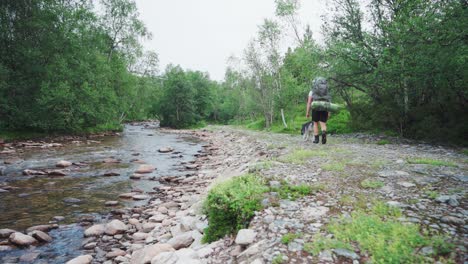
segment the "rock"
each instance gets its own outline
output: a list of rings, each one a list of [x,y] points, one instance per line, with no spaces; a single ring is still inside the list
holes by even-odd
[[[166,219],[167,216],[166,216],[162,214],[157,214],[155,215],[154,215],[148,219],[148,221],[157,223],[161,223],[162,221]]]
[[[445,216],[441,218],[441,221],[445,223],[457,225],[463,225],[465,224],[465,220],[463,219],[452,216]]]
[[[138,169],[137,168],[136,173],[140,174],[144,174],[153,172],[156,168],[155,167],[151,165],[143,164],[144,165],[140,165]]]
[[[102,162],[105,163],[109,164],[114,163],[120,163],[120,160],[115,159],[111,158],[107,158]]]
[[[58,226],[57,224],[52,224],[54,225],[39,225],[31,227],[30,226],[27,230],[26,228],[26,233],[30,233],[37,230],[44,232],[47,232],[51,230],[51,229],[55,229],[59,227]]]
[[[48,170],[47,173],[50,176],[65,176],[67,175],[66,172],[65,172],[62,170]]]
[[[319,256],[319,260],[323,262],[333,262],[332,252],[329,250],[323,250],[325,251],[320,252],[318,258]]]
[[[97,242],[90,242],[92,243],[88,243],[83,246],[84,249],[87,250],[91,250],[95,248],[96,248],[97,244]]]
[[[458,197],[457,195],[450,195],[452,196],[446,195],[442,195],[434,199],[438,202],[443,203],[447,203],[452,206],[457,207],[455,206],[459,206]]]
[[[16,233],[12,233],[9,237],[10,242],[16,245],[21,246],[28,246],[37,243],[37,240],[31,236],[23,234],[19,232],[14,232]]]
[[[99,236],[105,233],[106,229],[105,225],[103,224],[97,224],[95,225],[94,225],[85,230],[84,235],[86,237],[95,236]]]
[[[169,263],[176,264],[201,264],[200,260],[198,259],[199,257],[195,251],[191,249],[183,249],[173,252],[165,252],[160,254],[152,259],[151,264],[171,264]]]
[[[303,243],[299,243],[295,241],[291,241],[288,245],[288,250],[292,252],[297,252],[302,250],[303,248]]]
[[[37,170],[26,169],[24,170],[23,171],[23,175],[29,176],[32,175],[47,175],[47,173],[46,172]]]
[[[185,168],[190,170],[191,169],[196,169],[200,166],[197,164],[189,164],[185,165]]]
[[[177,250],[181,248],[185,248],[190,246],[194,240],[194,239],[192,236],[192,232],[186,232],[184,233],[183,233],[170,239],[170,240],[166,243],[172,246],[173,248]]]
[[[115,258],[119,256],[125,256],[126,254],[126,252],[120,249],[113,249],[110,253],[109,251],[106,255],[106,258],[110,259]]]
[[[81,255],[65,263],[68,264],[90,264],[92,262],[93,258],[91,255]]]
[[[64,220],[66,218],[62,216],[55,216],[54,215],[53,220],[59,222]]]
[[[432,246],[425,246],[427,247],[423,247],[420,251],[421,254],[427,256],[433,255],[435,252]]]
[[[108,177],[113,176],[119,176],[120,174],[116,172],[107,172],[102,175],[104,176],[110,176]]]
[[[280,208],[281,208],[287,211],[298,211],[300,208],[299,204],[296,202],[288,200],[281,200],[280,203]]]
[[[64,202],[67,203],[79,203],[82,201],[79,199],[70,197],[68,198],[63,199]]]
[[[257,234],[254,230],[250,229],[241,229],[237,234],[235,241],[235,243],[242,246],[246,246],[252,244]]]
[[[263,264],[263,263],[262,259],[256,258],[258,259],[253,260],[250,264]]]
[[[347,249],[343,249],[339,248],[340,249],[333,249],[333,251],[337,256],[346,258],[354,260],[357,260],[361,257],[354,252]]]
[[[31,263],[35,261],[40,254],[41,253],[35,252],[28,252],[20,257],[19,261],[25,263]]]
[[[302,214],[303,212],[303,219],[317,219],[325,215],[326,215],[330,208],[322,206],[313,207],[309,206],[309,207],[304,208]]]
[[[417,186],[413,183],[408,182],[404,181],[399,181],[401,182],[397,182],[397,184],[406,188],[409,188]]]
[[[10,191],[6,190],[0,188],[0,193],[6,193]]]
[[[269,184],[272,188],[279,188],[281,187],[281,183],[278,181],[270,181]]]
[[[5,174],[5,169],[7,169],[3,166],[0,166],[0,176],[4,176]]]
[[[145,240],[149,237],[149,234],[147,233],[139,232],[132,234],[132,239],[136,241]]]
[[[119,197],[119,198],[126,199],[130,199],[135,195],[137,194],[135,193],[122,193],[124,194],[120,194]]]
[[[46,242],[48,243],[52,241],[53,239],[46,233],[39,230],[34,230],[36,231],[31,232],[31,234],[29,234],[37,240],[41,242]]]
[[[120,203],[117,201],[106,201],[105,204],[105,206],[116,206]]]
[[[145,223],[142,225],[142,229],[141,231],[145,232],[149,232],[153,230],[156,226],[156,223]]]
[[[114,220],[113,220],[105,226],[105,233],[108,235],[112,235],[121,234],[128,230],[128,227],[121,221],[116,219]]]
[[[195,217],[189,216],[185,216],[187,217],[182,217],[179,222],[180,222],[181,227],[180,225],[182,231],[185,232],[193,230],[196,228],[197,219]]]
[[[158,150],[160,153],[168,153],[173,151],[174,149],[170,147],[163,147]]]
[[[57,162],[55,166],[58,167],[59,167],[63,168],[68,167],[72,165],[72,162],[67,161],[63,160],[62,160],[58,162]]]
[[[387,205],[391,207],[402,207],[402,204],[400,202],[396,201],[390,201],[386,202]]]
[[[13,233],[17,232],[17,231],[10,229],[0,229],[0,239],[4,239],[7,238]]]
[[[213,253],[213,249],[210,247],[205,247],[201,248],[197,250],[197,254],[198,254],[200,258],[206,258]]]
[[[388,177],[398,177],[409,176],[409,173],[408,173],[404,171],[397,171],[386,170],[378,172],[378,175],[381,177],[387,178]]]
[[[145,195],[135,195],[131,197],[134,199],[132,200],[144,200],[149,199],[149,196]]]
[[[0,245],[0,252],[5,251],[9,251],[14,249],[14,247],[6,245]]]
[[[135,180],[139,180],[144,176],[140,174],[135,173],[133,174],[128,178]]]
[[[144,247],[143,249],[137,250],[132,253],[131,264],[143,264],[150,263],[153,258],[160,254],[164,252],[171,252],[175,251],[173,247],[171,245],[167,244],[161,244],[157,243],[159,244],[149,245]]]

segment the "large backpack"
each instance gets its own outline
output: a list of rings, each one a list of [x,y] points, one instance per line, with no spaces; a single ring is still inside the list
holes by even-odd
[[[328,90],[327,80],[323,77],[318,77],[313,80],[312,89],[313,100],[316,101],[324,101],[329,102],[331,101],[331,97]]]

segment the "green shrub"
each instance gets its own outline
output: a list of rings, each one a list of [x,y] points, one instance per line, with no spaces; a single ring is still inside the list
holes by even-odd
[[[281,254],[277,255],[274,259],[273,257],[272,264],[282,264],[284,263],[283,256],[284,255]]]
[[[209,192],[204,205],[204,209],[208,217],[209,224],[205,231],[203,242],[211,242],[219,239],[228,234],[234,233],[243,228],[247,227],[255,211],[261,210],[261,201],[264,192],[269,191],[263,180],[257,175],[248,174],[241,176],[235,177],[224,182],[218,184],[212,188]]]
[[[327,123],[327,132],[330,133],[335,133],[340,134],[345,133],[349,133],[353,132],[353,130],[350,124],[350,118],[351,120],[350,112],[347,110],[342,110],[338,113],[334,114],[332,114],[328,122]]]

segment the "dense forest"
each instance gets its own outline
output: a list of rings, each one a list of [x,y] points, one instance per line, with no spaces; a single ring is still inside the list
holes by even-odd
[[[468,6],[467,1],[383,0],[369,0],[365,5],[356,0],[333,0],[323,26],[324,42],[318,44],[309,28],[302,25],[298,16],[299,0],[276,0],[276,15],[258,26],[258,33],[247,46],[241,58],[232,58],[222,82],[211,81],[207,73],[182,69],[180,66],[170,65],[160,73],[157,52],[143,50],[141,42],[152,36],[140,19],[135,2],[131,0],[103,0],[94,2],[85,0],[34,0],[22,1],[6,0],[0,2],[0,124],[2,131],[29,131],[69,133],[118,129],[124,121],[159,118],[162,125],[180,128],[201,125],[205,122],[234,123],[286,132],[296,132],[301,123],[305,121],[305,101],[313,79],[319,75],[328,78],[334,101],[346,105],[346,110],[332,116],[329,128],[335,132],[368,131],[382,131],[411,138],[439,140],[466,143],[465,135],[468,130],[467,48]],[[296,43],[284,52],[280,43],[288,36],[293,36]]]

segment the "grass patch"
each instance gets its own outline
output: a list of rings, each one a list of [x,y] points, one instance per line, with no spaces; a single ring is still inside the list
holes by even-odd
[[[384,139],[377,141],[376,144],[379,145],[385,145],[390,144],[390,141],[385,139]]]
[[[334,162],[332,163],[328,163],[323,165],[321,168],[328,171],[335,171],[340,172],[344,171],[345,167],[346,167],[346,163],[344,162]]]
[[[304,164],[309,158],[314,157],[322,157],[327,156],[327,152],[323,151],[307,149],[294,149],[292,152],[284,156],[279,158],[280,161],[287,163],[300,164]]]
[[[468,156],[468,149],[464,149],[462,152],[463,154]]]
[[[305,184],[295,185],[291,185],[285,182],[283,182],[282,186],[277,188],[270,188],[271,193],[272,192],[276,192],[278,193],[280,198],[283,199],[295,200],[301,197],[305,196],[310,195],[313,193],[323,190],[324,186],[322,185],[309,185]]]
[[[319,234],[315,236],[314,235],[313,242],[309,242],[304,244],[304,250],[309,253],[315,256],[317,256],[321,251],[329,249],[333,249],[340,248],[352,250],[352,246],[348,243],[339,240],[326,237],[320,234]]]
[[[384,182],[378,180],[374,180],[366,179],[362,181],[361,180],[360,186],[367,189],[375,189],[380,188],[384,186]]]
[[[430,159],[428,158],[411,158],[413,159],[408,159],[407,162],[411,164],[426,164],[436,166],[443,166],[454,167],[458,166],[455,163],[441,160]]]
[[[436,191],[432,190],[428,190],[427,192],[426,190],[424,194],[430,199],[435,199],[441,195]]]
[[[298,238],[300,238],[302,235],[298,233],[288,233],[284,235],[283,235],[281,239],[281,243],[282,243],[286,245],[287,245],[295,239]]]
[[[234,233],[243,228],[247,228],[255,211],[262,209],[261,202],[263,194],[269,190],[263,179],[256,175],[250,174],[245,175],[232,178],[213,187],[209,192],[204,204],[204,210],[208,217],[209,224],[204,233],[203,241],[208,243],[218,240],[226,235]]]
[[[416,253],[421,248],[425,246],[432,246],[437,255],[444,255],[450,253],[454,246],[441,237],[430,237],[419,232],[420,226],[413,224],[403,224],[396,219],[401,214],[393,208],[379,201],[371,210],[366,211],[360,210],[352,213],[351,217],[343,218],[331,222],[328,227],[328,231],[333,234],[333,238],[328,238],[321,235],[315,237],[313,241],[305,246],[305,250],[315,255],[325,249],[344,248],[352,249],[350,244],[358,246],[362,254],[368,254],[372,263],[426,263],[427,259],[423,256]]]

